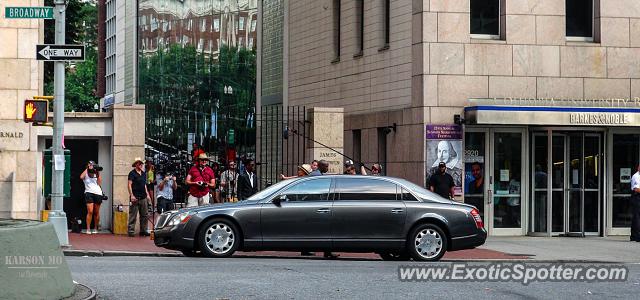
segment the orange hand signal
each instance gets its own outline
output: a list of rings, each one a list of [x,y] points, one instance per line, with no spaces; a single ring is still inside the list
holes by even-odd
[[[28,119],[32,118],[35,113],[36,113],[37,109],[38,108],[34,107],[33,103],[28,103],[25,109],[26,115]]]

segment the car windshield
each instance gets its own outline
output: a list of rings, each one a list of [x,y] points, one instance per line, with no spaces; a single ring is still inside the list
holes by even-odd
[[[247,200],[258,200],[263,199],[277,191],[287,185],[293,181],[292,179],[288,179],[290,180],[286,180],[282,181],[270,186],[263,190],[247,198]]]
[[[416,196],[417,196],[423,199],[430,200],[438,201],[447,200],[436,194],[422,187],[404,179],[396,178],[394,178],[397,182],[412,190]]]

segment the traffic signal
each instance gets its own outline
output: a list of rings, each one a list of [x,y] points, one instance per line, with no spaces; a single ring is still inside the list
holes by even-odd
[[[31,123],[46,123],[48,120],[48,100],[25,100],[24,105],[24,122]]]

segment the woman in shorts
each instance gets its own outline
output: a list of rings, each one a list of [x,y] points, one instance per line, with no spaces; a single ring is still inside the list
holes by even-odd
[[[95,163],[93,161],[89,161],[86,168],[80,176],[80,179],[83,180],[85,188],[85,199],[87,208],[86,225],[86,231],[82,231],[87,234],[97,234],[100,220],[100,208],[103,198],[103,192],[101,187],[102,179],[98,170],[94,167]],[[93,219],[96,228],[92,230],[90,228]]]

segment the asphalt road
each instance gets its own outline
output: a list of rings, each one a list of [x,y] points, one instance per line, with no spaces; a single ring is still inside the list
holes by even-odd
[[[304,299],[423,299],[439,298],[454,299],[460,298],[503,299],[523,298],[528,299],[560,299],[605,298],[637,299],[640,294],[640,264],[627,264],[630,276],[626,282],[589,283],[585,282],[536,282],[526,285],[515,282],[401,282],[398,278],[398,266],[407,264],[403,262],[344,260],[260,258],[241,258],[217,259],[174,257],[67,257],[73,279],[96,289],[100,299]],[[449,263],[428,264],[437,266]],[[422,265],[412,261],[410,265]]]

